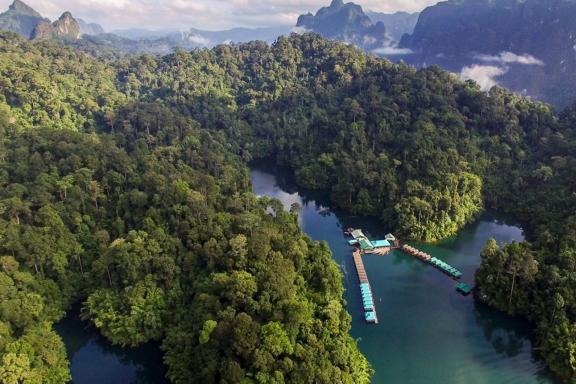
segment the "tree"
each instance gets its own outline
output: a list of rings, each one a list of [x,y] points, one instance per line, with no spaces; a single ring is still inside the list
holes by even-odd
[[[552,316],[552,318],[553,322],[556,318],[556,312],[557,310],[561,310],[565,307],[565,302],[563,297],[560,293],[556,292],[554,295],[553,300],[554,304]]]
[[[204,324],[200,333],[199,339],[199,343],[201,344],[205,344],[209,342],[211,333],[212,333],[217,326],[218,324],[216,321],[212,320],[205,320]]]
[[[533,280],[538,270],[538,263],[535,261],[531,252],[526,246],[514,242],[505,248],[508,258],[507,268],[512,275],[508,305],[511,306],[516,280],[518,276],[527,281]]]

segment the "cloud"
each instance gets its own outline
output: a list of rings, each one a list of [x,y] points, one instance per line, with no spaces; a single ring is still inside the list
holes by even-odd
[[[292,26],[296,24],[298,15],[309,12],[315,13],[319,8],[329,4],[331,0],[165,0],[23,0],[43,15],[54,20],[66,11],[89,22],[97,22],[103,25],[107,30],[133,28],[162,29],[181,29],[186,30],[192,27],[215,30],[236,27],[253,27]],[[406,11],[417,11],[435,3],[437,0],[392,0],[384,2],[380,0],[359,0],[355,2],[370,10],[383,12]],[[0,0],[0,9],[7,9],[13,0]]]
[[[195,44],[203,46],[209,46],[210,44],[210,40],[198,34],[190,34],[187,38],[189,41]]]
[[[475,58],[484,62],[494,63],[509,64],[517,63],[518,64],[529,65],[533,65],[544,66],[544,62],[529,54],[518,55],[511,52],[503,51],[497,55],[493,55],[479,54],[474,56]]]
[[[462,69],[460,76],[464,79],[470,79],[476,81],[480,85],[481,89],[486,91],[491,89],[494,86],[498,84],[496,78],[506,73],[509,69],[495,66],[491,66],[473,65],[471,66],[467,66]]]
[[[414,53],[411,49],[405,48],[400,48],[392,46],[389,46],[385,47],[379,48],[372,50],[372,53],[385,56],[405,55],[409,55]]]
[[[291,33],[302,34],[312,31],[304,27],[294,27],[291,29]]]
[[[497,78],[509,72],[510,64],[532,65],[539,66],[545,66],[544,62],[533,56],[528,54],[519,55],[508,51],[503,51],[496,55],[478,54],[474,56],[474,59],[491,65],[486,65],[476,64],[464,67],[461,71],[460,76],[464,79],[471,79],[475,81],[480,85],[482,90],[488,90],[498,84]]]

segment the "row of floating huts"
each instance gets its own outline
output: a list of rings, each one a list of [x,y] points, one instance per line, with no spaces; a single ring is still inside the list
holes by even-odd
[[[360,289],[362,297],[363,303],[364,315],[366,322],[371,323],[377,323],[378,321],[372,292],[362,259],[360,251],[356,250],[353,254],[353,258],[357,272],[360,285]]]
[[[371,240],[359,229],[350,229],[344,232],[354,239],[349,240],[349,244],[357,248],[353,253],[353,257],[360,284],[360,290],[362,297],[364,313],[364,317],[367,323],[377,324],[378,320],[372,291],[362,259],[362,254],[367,254],[385,255],[392,249],[397,248],[433,266],[456,280],[460,279],[463,276],[461,272],[447,263],[413,247],[407,244],[400,246],[399,242],[394,235],[390,234],[386,235],[384,240]],[[456,290],[465,295],[469,294],[474,289],[463,282],[457,282]]]
[[[430,255],[415,248],[406,244],[404,244],[401,248],[403,251],[416,257],[421,260],[430,264],[443,272],[456,279],[462,278],[462,273],[457,269],[448,264],[441,260],[431,256]]]
[[[462,277],[462,273],[457,269],[448,264],[441,260],[436,258],[409,245],[405,244],[401,247],[403,251],[414,256],[419,259],[430,264],[445,273],[457,280]],[[464,295],[469,295],[472,291],[474,288],[463,282],[459,282],[456,286],[456,290]]]
[[[360,290],[362,297],[365,321],[368,323],[377,324],[378,320],[373,296],[371,288],[362,259],[362,254],[368,253],[378,255],[385,255],[395,246],[397,241],[395,237],[391,234],[386,235],[385,240],[371,240],[359,229],[348,229],[345,233],[353,238],[349,244],[358,248],[353,253],[353,257],[360,285]]]
[[[368,282],[360,284],[360,288],[362,296],[364,312],[364,316],[367,323],[378,323],[375,307],[375,305],[370,285]]]

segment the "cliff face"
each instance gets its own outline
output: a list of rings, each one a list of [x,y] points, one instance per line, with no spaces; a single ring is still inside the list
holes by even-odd
[[[296,26],[305,30],[314,32],[319,34],[326,38],[350,43],[366,50],[370,50],[387,45],[389,41],[384,24],[380,23],[374,24],[370,18],[366,15],[361,7],[353,3],[348,3],[344,4],[342,0],[334,0],[329,7],[323,7],[314,15],[310,14],[302,15],[299,18]]]
[[[105,32],[101,25],[100,25],[96,23],[88,23],[81,19],[76,19],[80,27],[81,34],[84,35],[92,35],[96,36],[97,35],[104,34]]]
[[[58,20],[53,23],[53,26],[56,37],[76,39],[80,38],[81,34],[81,31],[79,23],[73,17],[70,12],[64,12]]]
[[[374,23],[381,22],[385,25],[387,34],[395,41],[400,41],[405,34],[412,34],[419,18],[419,13],[398,12],[387,14],[388,13],[371,12],[367,12],[367,14]]]
[[[576,2],[572,0],[449,0],[427,8],[421,13],[413,34],[402,38],[401,47],[412,50],[413,54],[407,61],[418,66],[437,64],[451,70],[472,73],[485,77],[489,72],[498,75],[486,80],[486,84],[491,85],[498,83],[520,93],[535,97],[562,107],[576,100],[576,13]]]
[[[43,21],[37,25],[32,34],[32,39],[36,40],[56,38],[75,40],[81,38],[81,31],[79,23],[74,19],[70,12],[65,12],[58,20],[53,23],[49,23],[48,21]]]
[[[576,2],[569,0],[474,0],[464,1],[452,0],[429,7],[422,12],[413,34],[402,39],[402,45],[428,56],[439,54],[452,55],[459,55],[465,52],[479,52],[493,54],[505,51],[528,53],[542,58],[568,59],[568,57],[559,57],[568,53],[572,56],[576,53],[574,46],[576,39]]]
[[[29,40],[34,29],[40,22],[44,20],[40,14],[20,0],[15,0],[10,6],[8,10],[0,15],[0,30],[7,30],[16,33]]]

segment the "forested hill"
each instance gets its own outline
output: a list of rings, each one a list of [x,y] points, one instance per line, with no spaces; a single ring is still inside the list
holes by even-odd
[[[2,293],[11,307],[0,312],[3,337],[1,376],[25,380],[27,375],[44,375],[57,384],[68,374],[60,341],[48,327],[74,299],[84,300],[83,313],[114,343],[136,346],[151,339],[163,340],[169,377],[174,382],[253,382],[368,383],[370,370],[348,333],[350,320],[343,306],[341,278],[325,244],[314,243],[300,233],[294,213],[283,212],[278,202],[255,198],[249,191],[246,162],[263,157],[292,168],[302,186],[328,190],[334,203],[351,212],[376,216],[406,237],[433,241],[450,235],[475,218],[486,205],[514,213],[525,222],[534,243],[503,250],[488,248],[479,277],[482,299],[507,311],[530,316],[540,327],[538,342],[550,366],[565,378],[576,378],[572,363],[575,344],[576,299],[572,297],[576,264],[574,213],[574,112],[568,110],[558,117],[550,107],[495,88],[489,93],[436,67],[420,71],[369,56],[356,49],[309,34],[280,38],[275,44],[255,43],[219,46],[211,50],[180,51],[165,57],[145,56],[107,63],[49,42],[30,43],[6,33],[0,36],[0,99],[3,135],[0,163],[0,250],[6,289]],[[51,359],[37,343],[48,334],[54,340]],[[19,310],[23,301],[37,312]]]
[[[341,276],[326,244],[311,241],[300,232],[295,215],[284,211],[280,202],[251,195],[246,165],[230,151],[231,144],[224,131],[208,130],[190,117],[160,102],[142,103],[130,88],[135,79],[115,80],[118,69],[49,42],[34,44],[3,34],[0,40],[0,233],[0,383],[67,383],[70,378],[63,343],[50,327],[75,300],[83,300],[83,313],[112,343],[133,346],[152,340],[162,340],[170,382],[246,383],[369,383],[370,369],[348,332],[351,322],[343,304]],[[145,56],[139,60],[143,68],[155,60]]]

